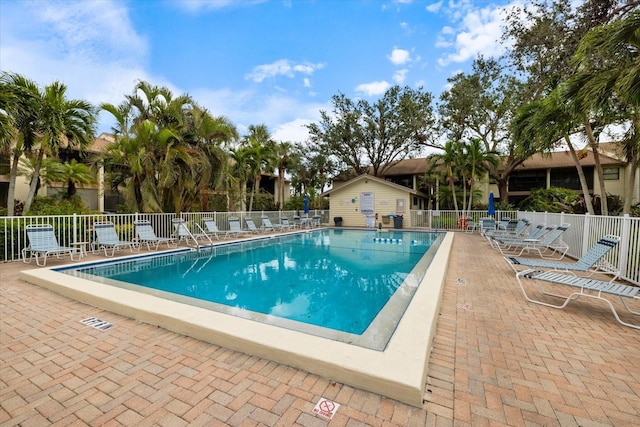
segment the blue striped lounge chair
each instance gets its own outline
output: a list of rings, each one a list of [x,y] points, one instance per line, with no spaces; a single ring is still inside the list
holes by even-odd
[[[219,229],[214,219],[212,218],[203,218],[203,222],[205,226],[205,233],[211,236],[215,237],[219,240],[222,233]]]
[[[105,256],[114,256],[116,250],[119,250],[128,247],[132,253],[140,248],[134,242],[121,240],[116,232],[114,223],[109,221],[104,222],[96,222],[93,224],[96,240],[93,245],[94,250],[104,250]],[[109,248],[111,251],[109,254]]]
[[[147,245],[148,250],[158,250],[160,244],[165,243],[168,248],[171,244],[175,243],[175,239],[167,237],[158,237],[155,232],[149,220],[139,220],[134,222],[134,224],[139,243]]]
[[[226,233],[226,237],[237,237],[241,235],[246,233],[242,228],[241,226],[240,219],[235,217],[232,217],[228,219],[229,226],[229,230]]]
[[[245,222],[247,226],[248,231],[251,233],[259,234],[259,233],[268,231],[269,230],[263,229],[259,229],[255,224],[255,223],[252,218],[245,218]]]
[[[581,297],[591,298],[604,301],[609,307],[618,322],[626,326],[636,329],[640,329],[640,324],[635,324],[622,320],[608,296],[619,297],[622,304],[629,313],[638,316],[640,311],[633,311],[627,302],[634,301],[640,303],[640,287],[626,285],[612,281],[606,281],[554,271],[542,271],[534,269],[528,269],[518,273],[516,277],[522,292],[527,301],[553,308],[562,309],[567,306],[569,302]],[[525,289],[523,281],[532,282],[542,294],[565,300],[560,304],[555,304],[532,298]],[[564,295],[552,292],[543,287],[542,282],[567,286],[575,289],[570,294]]]
[[[29,245],[22,249],[23,263],[30,263],[33,258],[38,266],[45,266],[48,257],[54,256],[60,258],[68,254],[73,262],[74,260],[75,248],[60,246],[54,232],[53,226],[46,224],[40,225],[29,225],[24,228],[28,238]]]
[[[618,269],[612,266],[604,260],[605,255],[615,247],[621,239],[617,236],[608,235],[599,239],[581,258],[574,262],[549,260],[536,258],[510,257],[504,257],[515,272],[517,276],[521,271],[529,269],[544,270],[551,270],[569,272],[589,273],[592,275],[600,270],[609,273],[614,274],[614,280],[619,274]]]
[[[526,252],[528,253],[535,252],[542,258],[549,259],[561,260],[569,249],[569,245],[562,240],[563,235],[571,225],[566,223],[558,226],[551,226],[546,228],[551,229],[540,238],[534,239],[524,239],[520,241],[508,241],[504,243],[504,247],[500,245],[498,246],[501,252],[505,255],[509,254],[519,256]],[[517,254],[515,252],[519,250]]]
[[[181,218],[175,218],[171,220],[174,227],[175,237],[178,244],[181,241],[189,242],[190,240],[194,240],[194,242],[197,246],[199,240],[210,240],[206,233],[202,231],[200,232],[191,231],[187,225],[186,221]]]

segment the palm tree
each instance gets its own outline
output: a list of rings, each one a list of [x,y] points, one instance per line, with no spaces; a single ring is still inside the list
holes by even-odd
[[[68,100],[66,96],[67,86],[57,81],[45,87],[44,91],[39,93],[36,102],[36,110],[34,127],[39,145],[36,160],[34,175],[31,181],[30,188],[23,211],[28,212],[36,194],[42,160],[45,154],[55,156],[60,148],[65,145],[71,148],[84,149],[92,143],[95,137],[96,117],[94,107],[88,102],[81,100]]]
[[[594,213],[593,206],[584,172],[576,151],[571,140],[571,134],[577,131],[583,118],[572,109],[563,101],[562,92],[562,87],[558,86],[545,98],[535,101],[520,108],[512,124],[512,130],[515,138],[519,140],[527,140],[538,146],[543,153],[549,153],[561,140],[567,145],[578,174],[587,210],[590,214]]]
[[[243,211],[246,210],[246,192],[247,182],[252,175],[252,171],[249,166],[249,148],[242,146],[235,149],[231,149],[230,154],[232,162],[230,178],[231,184],[237,183],[239,201],[238,199],[234,204],[234,210],[239,210]]]
[[[126,101],[119,105],[103,104],[102,108],[116,117],[116,146],[107,151],[103,159],[110,167],[114,188],[121,185],[131,209],[149,212],[182,211],[198,203],[203,204],[203,192],[211,185],[214,175],[218,179],[226,169],[227,157],[222,145],[237,137],[236,129],[224,117],[214,118],[205,110],[201,108],[187,95],[174,97],[169,89],[152,85],[146,82],[140,82],[136,86],[132,95],[126,96]]]
[[[274,154],[276,158],[276,166],[278,170],[278,178],[279,186],[278,190],[279,208],[284,210],[285,198],[285,174],[292,160],[292,155],[293,145],[289,142],[281,142],[275,145]]]
[[[443,149],[443,153],[435,154],[431,156],[432,160],[438,162],[442,163],[446,171],[446,178],[451,194],[453,200],[454,208],[457,214],[459,211],[457,199],[455,192],[455,182],[459,176],[459,171],[463,164],[462,146],[458,143],[450,140],[445,143]]]
[[[242,144],[248,148],[248,164],[252,173],[253,185],[249,205],[249,211],[252,211],[254,196],[257,191],[259,191],[261,178],[262,173],[272,173],[275,167],[276,161],[274,144],[268,131],[266,125],[250,125],[248,129],[249,133],[243,138]]]
[[[211,179],[207,182],[202,181],[200,186],[203,190],[208,187],[212,189],[224,188],[225,182],[229,180],[229,155],[224,148],[231,142],[238,139],[238,132],[234,125],[224,116],[214,117],[206,110],[196,106],[187,115],[187,121],[185,129],[181,132],[186,142],[195,146],[206,155],[211,166]],[[206,211],[208,204],[207,193],[201,190],[200,195],[201,209]],[[228,191],[225,191],[227,198],[227,209],[228,207]]]
[[[470,191],[467,209],[469,212],[472,208],[472,203],[474,192],[474,187],[476,178],[483,175],[488,171],[490,167],[494,169],[498,167],[499,163],[499,158],[495,152],[488,152],[484,150],[484,147],[480,139],[475,138],[470,141],[470,143],[464,147],[465,154],[464,159],[466,163],[466,167],[470,169],[469,181]]]
[[[64,198],[69,199],[77,193],[77,185],[84,185],[96,183],[96,177],[90,166],[86,164],[77,162],[76,158],[66,162],[61,162],[55,158],[47,158],[43,159],[42,168],[45,172],[42,176],[44,182],[48,184],[58,182],[62,182],[66,183],[66,189]]]
[[[569,81],[567,95],[589,110],[598,112],[616,121],[630,123],[630,128],[620,143],[625,153],[630,171],[627,183],[623,213],[630,213],[636,169],[640,163],[640,11],[634,11],[621,20],[597,27],[587,33],[580,42],[574,58],[577,72]]]
[[[3,120],[8,127],[3,129],[3,151],[9,151],[12,155],[7,202],[8,216],[14,215],[15,201],[15,190],[20,158],[25,153],[31,151],[36,144],[37,130],[35,126],[37,110],[37,101],[40,96],[40,91],[36,83],[18,74],[4,73],[0,76],[0,88],[5,104],[6,119]]]

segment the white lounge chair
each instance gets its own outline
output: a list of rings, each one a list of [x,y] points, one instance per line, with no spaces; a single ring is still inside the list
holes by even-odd
[[[269,218],[267,217],[263,217],[261,218],[262,224],[262,229],[268,231],[272,231],[279,230],[281,231],[286,227],[282,224],[273,224]]]
[[[208,240],[211,242],[210,238],[202,230],[199,232],[190,230],[185,220],[181,218],[173,218],[172,222],[175,232],[175,236],[177,243],[183,240],[188,243],[192,239],[197,246],[199,241],[200,240]]]
[[[292,229],[295,227],[294,224],[290,223],[288,218],[286,217],[282,217],[281,220],[281,224],[283,229],[288,229],[286,230]]]
[[[160,243],[166,243],[168,248],[171,244],[175,243],[175,239],[166,237],[157,237],[153,228],[151,225],[150,221],[144,220],[140,220],[138,221],[134,221],[134,224],[138,238],[138,242],[142,244],[146,244],[149,250],[158,250]]]
[[[526,252],[536,252],[541,258],[550,259],[561,260],[569,249],[569,245],[562,240],[563,235],[568,229],[570,224],[566,223],[558,226],[549,226],[550,230],[542,237],[538,239],[524,239],[520,242],[512,241],[506,243],[507,247],[498,246],[503,254],[507,254],[507,252],[515,253],[520,248],[520,252],[514,255],[519,256]],[[559,254],[559,256],[554,256],[554,254]]]
[[[105,256],[114,256],[116,250],[119,250],[128,247],[132,253],[140,248],[134,242],[121,240],[116,232],[114,223],[109,221],[104,222],[95,222],[93,226],[96,237],[96,242],[93,243],[93,251],[100,250],[104,250]],[[112,253],[107,252],[110,248]]]
[[[605,295],[611,295],[619,297],[624,307],[631,313],[635,315],[640,315],[640,312],[632,310],[627,303],[627,299],[633,301],[640,302],[640,288],[609,281],[598,280],[590,278],[580,277],[570,274],[565,274],[554,271],[541,271],[533,269],[529,269],[524,271],[519,272],[516,276],[521,289],[526,299],[530,302],[554,308],[562,309],[567,306],[569,302],[580,297],[592,298],[605,301],[608,305],[618,322],[626,326],[636,329],[640,329],[640,325],[637,325],[621,320],[613,304]],[[531,298],[526,291],[523,283],[523,279],[528,279],[532,281],[541,293],[547,295],[564,299],[563,304],[554,304]],[[551,292],[542,287],[540,282],[545,282],[577,288],[578,290],[567,295],[562,295]]]
[[[247,233],[242,229],[239,218],[232,217],[228,219],[229,226],[229,230],[225,233],[227,237],[237,237],[243,234]]]
[[[607,235],[594,244],[581,258],[574,262],[557,261],[533,258],[511,257],[504,257],[505,259],[516,273],[516,278],[521,271],[530,269],[543,270],[551,270],[569,272],[580,272],[593,274],[598,271],[602,271],[614,274],[614,279],[619,275],[619,271],[615,268],[603,260],[604,256],[618,244],[621,239],[617,236]]]
[[[259,234],[259,233],[268,231],[269,230],[262,229],[258,229],[254,222],[252,218],[245,218],[245,222],[247,226],[248,231],[251,233]]]
[[[219,230],[215,221],[213,218],[203,218],[203,222],[204,224],[206,229],[204,230],[208,235],[216,237],[219,241],[220,238],[220,234],[223,233]]]
[[[68,254],[73,262],[74,260],[75,248],[60,246],[54,232],[53,226],[46,224],[41,225],[28,225],[25,228],[30,245],[22,249],[23,263],[30,263],[34,257],[38,266],[46,266],[47,257],[54,256],[58,258]],[[29,255],[27,258],[27,251]]]

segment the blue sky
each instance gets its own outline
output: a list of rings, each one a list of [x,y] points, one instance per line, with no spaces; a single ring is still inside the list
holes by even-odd
[[[170,88],[175,95],[187,93],[214,115],[226,115],[244,133],[248,125],[266,124],[275,140],[297,142],[306,140],[305,124],[319,120],[319,110],[331,110],[331,97],[340,92],[353,99],[377,100],[391,85],[399,84],[430,91],[436,99],[445,88],[447,78],[459,71],[468,71],[472,60],[479,53],[489,56],[499,54],[503,48],[498,42],[505,12],[518,1],[450,0],[431,1],[403,0],[277,0],[253,1],[247,0],[33,1],[1,0],[0,5],[0,69],[20,73],[43,86],[57,80],[67,84],[69,97],[85,99],[95,104],[104,102],[121,103],[139,79]],[[101,113],[99,131],[109,131],[113,121],[107,113]]]

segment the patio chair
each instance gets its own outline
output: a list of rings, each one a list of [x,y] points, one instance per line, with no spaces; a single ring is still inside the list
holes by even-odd
[[[54,232],[53,226],[48,224],[40,225],[28,225],[25,228],[30,245],[22,249],[23,263],[30,263],[34,257],[38,266],[46,266],[47,257],[54,256],[59,259],[68,253],[72,261],[76,261],[73,256],[77,249],[70,247],[60,246]],[[27,252],[29,252],[29,257],[26,256]],[[42,259],[42,265],[40,262]]]
[[[467,217],[466,229],[465,232],[473,233],[474,231],[478,229],[479,225],[470,217]]]
[[[282,219],[281,217],[281,224],[283,229],[287,229],[289,230],[295,228],[295,225],[289,222],[289,220],[287,217],[283,217]]]
[[[530,269],[517,273],[516,277],[520,287],[527,301],[554,308],[562,309],[567,306],[569,302],[580,297],[584,297],[597,299],[605,301],[608,305],[617,321],[623,325],[636,329],[640,329],[640,325],[637,325],[621,320],[612,302],[605,296],[610,295],[619,297],[626,310],[635,315],[640,315],[640,312],[632,310],[627,303],[627,299],[634,301],[640,302],[640,288],[635,286],[630,286],[610,281],[597,280],[592,278],[579,277],[571,274],[564,274],[553,271],[542,271],[534,269]],[[538,290],[545,295],[551,296],[564,299],[563,304],[554,304],[531,298],[527,293],[523,283],[523,279],[527,279],[532,280]],[[567,295],[562,295],[550,292],[543,288],[540,282],[545,282],[577,288],[578,290]]]
[[[218,228],[216,223],[214,219],[212,218],[203,218],[203,222],[205,226],[206,229],[204,230],[206,234],[216,237],[219,240],[222,233]]]
[[[93,224],[96,240],[92,245],[94,254],[96,251],[104,250],[105,256],[111,257],[114,256],[116,250],[119,250],[128,247],[132,253],[137,249],[139,252],[139,247],[133,242],[120,240],[120,239],[115,229],[114,223],[110,221],[104,222],[96,222]],[[109,249],[111,249],[111,253],[109,254]]]
[[[187,244],[192,239],[197,246],[199,240],[208,240],[212,243],[208,235],[201,230],[200,232],[190,230],[185,220],[181,218],[175,218],[171,220],[174,227],[176,243],[177,244],[184,240]]]
[[[262,229],[258,229],[254,222],[252,218],[245,218],[245,222],[247,226],[248,231],[251,233],[259,234],[259,233],[268,231],[269,230]]]
[[[545,234],[551,231],[556,226],[551,226],[547,227],[543,224],[539,224],[535,227],[531,228],[527,234],[523,236],[511,236],[507,235],[501,236],[487,236],[487,238],[492,247],[499,250],[498,245],[504,245],[510,242],[520,242],[523,240],[534,240],[543,238]]]
[[[531,224],[530,220],[526,218],[522,218],[518,220],[508,219],[502,220],[497,229],[491,230],[487,230],[484,234],[486,238],[496,237],[513,236],[511,237],[521,238],[524,234]]]
[[[313,216],[311,219],[310,223],[310,227],[313,228],[320,227],[321,223],[321,217],[319,216]]]
[[[168,248],[170,244],[175,243],[175,239],[171,238],[163,237],[157,237],[153,228],[149,220],[139,220],[134,222],[134,224],[138,238],[138,242],[141,244],[146,244],[149,250],[158,250],[160,243],[166,243]]]
[[[240,219],[235,217],[232,217],[228,219],[229,226],[229,230],[226,232],[225,236],[228,237],[237,237],[243,234],[246,234],[246,231],[243,230],[240,223]]]
[[[561,260],[570,247],[563,241],[561,237],[568,229],[571,224],[565,223],[556,227],[554,226],[547,227],[547,231],[544,236],[536,239],[524,239],[520,242],[514,241],[507,241],[503,246],[499,244],[498,247],[505,256],[509,253],[512,255],[519,256],[526,252],[537,252],[540,257],[547,259]],[[551,257],[556,253],[561,256]],[[518,249],[520,249],[519,253],[515,254]],[[500,238],[495,240],[499,242]]]
[[[480,219],[480,233],[482,236],[486,236],[484,235],[491,230],[495,230],[496,228],[496,222],[494,218],[490,217],[485,217]]]
[[[278,230],[282,231],[284,227],[282,224],[273,224],[269,218],[267,217],[261,217],[262,224],[261,228],[266,231],[273,231]]]
[[[619,270],[603,260],[604,256],[619,243],[620,239],[618,236],[607,235],[598,240],[581,258],[574,262],[557,261],[533,258],[511,257],[504,257],[505,259],[516,273],[516,275],[524,269],[531,269],[550,270],[570,272],[581,272],[593,274],[599,271],[603,271],[609,273],[614,274],[614,280],[619,274]]]

